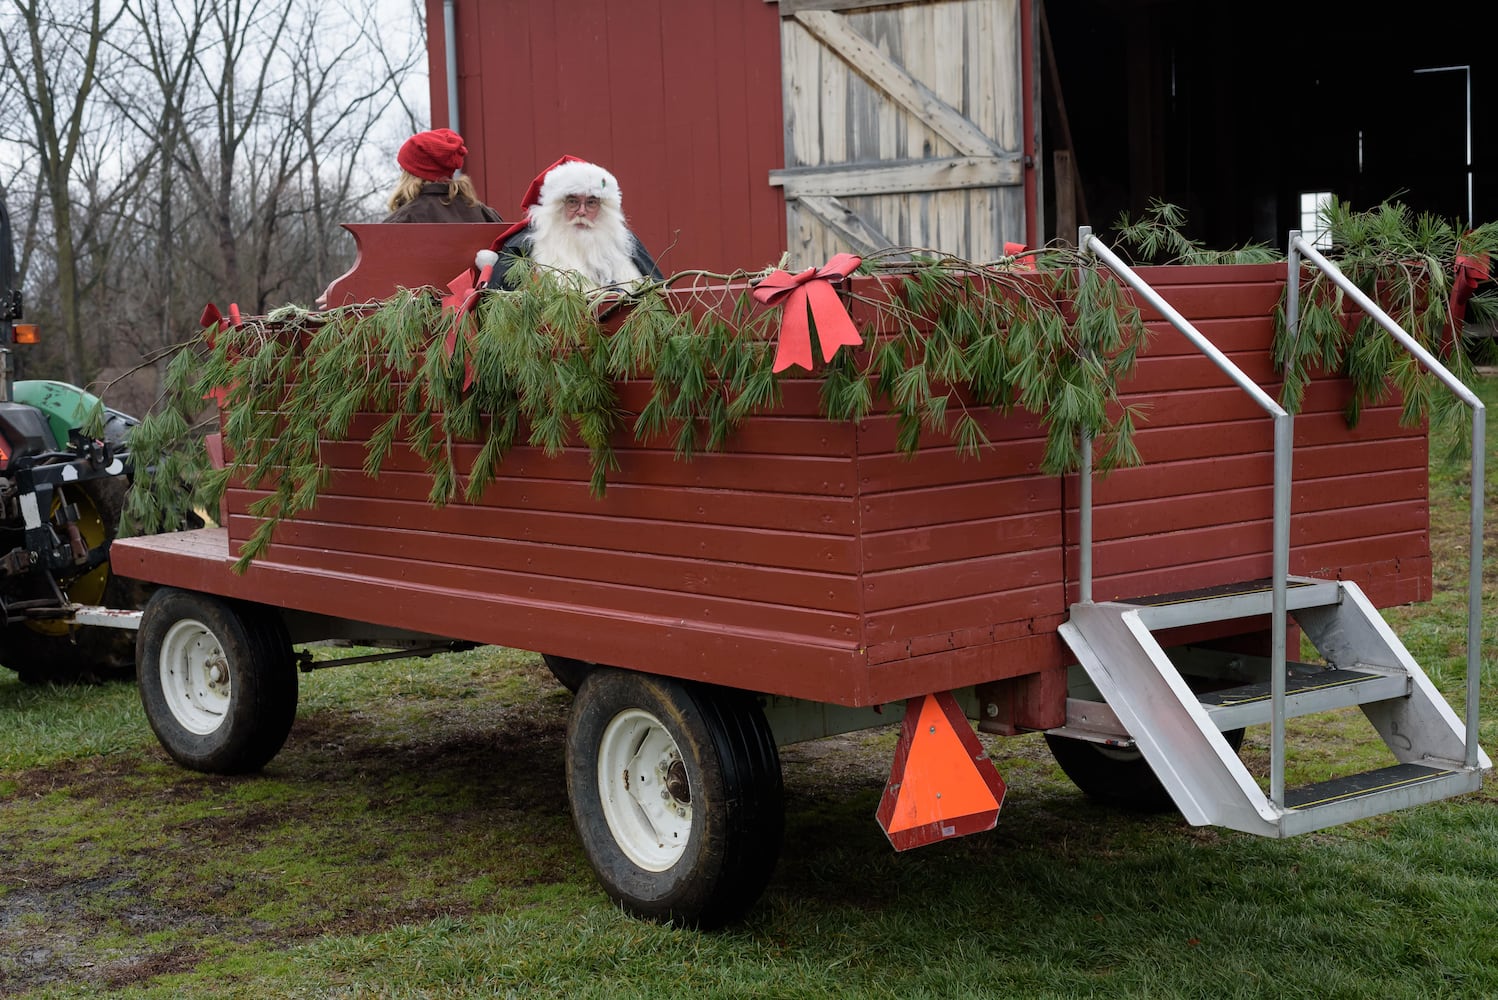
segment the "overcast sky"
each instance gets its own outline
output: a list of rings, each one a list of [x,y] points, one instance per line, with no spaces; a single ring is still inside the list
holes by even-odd
[[[424,34],[418,4],[412,0],[377,0],[376,8],[379,12],[382,34],[403,45],[408,41],[421,42]],[[403,93],[408,104],[421,121],[429,125],[430,103],[427,64],[424,59],[417,66],[408,81]]]

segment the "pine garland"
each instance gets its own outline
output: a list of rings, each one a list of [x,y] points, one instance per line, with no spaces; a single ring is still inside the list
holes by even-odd
[[[1449,297],[1457,263],[1462,257],[1489,261],[1498,254],[1498,223],[1469,228],[1389,201],[1362,212],[1335,198],[1321,212],[1332,246],[1325,256],[1433,356],[1466,384],[1473,382],[1473,356],[1494,354],[1495,342],[1463,342],[1450,337]],[[1302,271],[1298,331],[1289,331],[1284,297],[1275,311],[1274,361],[1283,374],[1281,402],[1291,413],[1300,411],[1306,387],[1316,372],[1346,376],[1354,388],[1344,418],[1355,427],[1364,408],[1399,392],[1402,403],[1401,422],[1410,427],[1429,420],[1434,437],[1445,442],[1453,459],[1463,457],[1470,446],[1471,411],[1337,287],[1327,274],[1308,265]],[[1155,200],[1136,220],[1124,215],[1116,226],[1118,240],[1147,261],[1178,264],[1285,263],[1284,255],[1259,243],[1224,251],[1210,250],[1181,233],[1187,216],[1179,207]],[[1472,298],[1467,305],[1467,321],[1498,325],[1498,295],[1489,290]]]
[[[1470,353],[1479,348],[1448,337],[1450,294],[1457,256],[1498,256],[1498,224],[1489,223],[1470,230],[1426,214],[1417,215],[1398,203],[1385,203],[1370,211],[1358,212],[1335,199],[1323,212],[1334,249],[1328,254],[1345,276],[1458,378],[1470,385],[1475,375]],[[1356,425],[1364,408],[1398,392],[1402,400],[1401,423],[1411,427],[1429,419],[1432,431],[1457,455],[1469,446],[1471,412],[1341,290],[1322,270],[1307,266],[1301,275],[1298,330],[1291,336],[1283,300],[1276,310],[1275,362],[1285,374],[1280,402],[1293,412],[1299,411],[1307,385],[1316,371],[1349,377],[1354,391],[1345,414],[1349,426]],[[1470,315],[1490,312],[1489,296],[1479,296],[1468,306]]]
[[[399,442],[418,454],[431,478],[430,504],[479,500],[517,443],[554,456],[576,441],[590,453],[592,492],[601,497],[617,464],[612,443],[625,432],[641,442],[669,440],[678,459],[726,448],[743,419],[778,407],[783,379],[811,377],[796,369],[771,371],[781,312],[755,304],[748,288],[768,271],[725,275],[689,271],[643,287],[623,301],[542,277],[514,291],[482,294],[472,336],[457,335],[435,289],[404,290],[384,302],[315,313],[289,308],[192,339],[169,365],[165,402],[131,433],[136,480],[125,510],[125,533],[172,530],[190,510],[214,512],[231,478],[266,493],[249,508],[262,521],[241,549],[238,571],[265,552],[281,520],[311,508],[329,478],[321,446],[347,438],[357,416],[378,421],[365,446],[364,472],[376,477]],[[1095,258],[1053,247],[1035,255],[1033,270],[1009,257],[991,265],[893,250],[866,259],[858,273],[883,278],[846,295],[866,344],[819,366],[821,412],[829,420],[858,421],[881,406],[896,416],[898,448],[913,456],[925,433],[948,434],[960,453],[976,457],[989,445],[980,415],[1021,409],[1039,416],[1048,434],[1041,471],[1055,476],[1077,469],[1083,437],[1095,439],[1098,472],[1140,463],[1133,437],[1138,414],[1121,404],[1117,388],[1131,373],[1148,332],[1122,284],[1099,272]],[[1363,217],[1337,206],[1331,218],[1343,269],[1427,345],[1439,343],[1453,254],[1491,252],[1497,234],[1490,225],[1462,235],[1389,206]],[[1403,394],[1406,420],[1452,412],[1421,371],[1366,322],[1346,323],[1339,291],[1315,275],[1305,279],[1299,336],[1292,341],[1277,310],[1276,360],[1284,370],[1283,402],[1297,411],[1312,370],[1347,373],[1357,389],[1348,420],[1393,385]],[[1170,231],[1181,219],[1158,212],[1123,231],[1147,251],[1175,250],[1197,259],[1204,251]],[[211,470],[201,437],[218,418],[203,405],[215,392],[223,395],[226,469]],[[647,401],[636,414],[625,413],[617,388],[623,379],[648,383]],[[454,453],[459,442],[480,445],[470,468],[460,468]],[[1262,247],[1212,258],[1260,261]],[[1461,351],[1451,360],[1460,375],[1471,371]]]
[[[601,497],[617,464],[612,442],[626,430],[640,441],[669,440],[678,459],[726,448],[742,420],[777,407],[784,378],[810,377],[796,369],[772,372],[780,312],[754,303],[746,276],[688,273],[646,286],[620,305],[546,278],[481,297],[474,334],[443,340],[452,323],[433,290],[403,291],[383,303],[312,313],[290,308],[197,338],[170,365],[166,404],[143,421],[132,440],[137,480],[126,509],[126,532],[147,533],[176,528],[185,509],[214,511],[231,477],[265,493],[249,510],[262,521],[242,548],[238,570],[265,552],[280,521],[312,507],[331,474],[320,453],[326,442],[345,440],[359,414],[380,415],[366,446],[364,472],[376,477],[397,443],[408,444],[427,466],[432,505],[479,500],[513,446],[523,442],[554,456],[574,440],[590,452],[592,492]],[[1039,415],[1048,429],[1043,471],[1056,475],[1076,468],[1082,434],[1101,439],[1100,469],[1135,463],[1134,414],[1119,404],[1116,385],[1131,371],[1146,328],[1122,288],[1067,251],[1048,251],[1038,270],[1017,270],[1012,259],[984,266],[941,256],[894,263],[871,258],[859,272],[889,279],[848,303],[855,315],[866,316],[863,350],[843,351],[821,370],[821,411],[830,420],[858,421],[883,402],[898,418],[898,448],[914,455],[924,433],[949,433],[961,454],[977,455],[988,445],[979,412],[1020,408]],[[214,392],[223,394],[226,469],[209,470],[197,415]],[[623,412],[617,385],[626,378],[648,382],[648,399],[636,415]],[[465,471],[454,458],[458,442],[478,442],[477,457]]]

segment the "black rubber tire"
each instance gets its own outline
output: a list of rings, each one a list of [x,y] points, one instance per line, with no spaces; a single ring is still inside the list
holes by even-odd
[[[0,663],[16,672],[23,684],[88,683],[129,679],[134,673],[135,638],[128,629],[93,627],[67,629],[44,622],[21,622],[8,627],[0,636]],[[80,528],[91,546],[100,543],[96,536],[102,529],[103,539],[111,543],[116,538],[128,488],[124,477],[109,477],[70,483],[61,488],[64,500],[79,506]],[[145,583],[115,575],[107,563],[78,578],[58,581],[65,594],[77,603],[102,605],[113,609],[132,610],[143,608],[152,588]],[[29,596],[40,597],[52,593],[39,579]]]
[[[780,761],[772,733],[756,700],[748,693],[600,666],[587,673],[574,701],[568,725],[566,763],[567,784],[574,822],[585,852],[603,888],[616,903],[638,917],[681,926],[715,928],[739,919],[760,897],[778,861],[784,830],[784,794]],[[684,805],[686,814],[670,832],[648,818],[640,803],[653,807],[655,802],[645,793],[652,768],[613,767],[609,748],[633,747],[637,754],[629,762],[654,761],[660,800],[669,806]],[[640,833],[672,844],[645,867],[630,855],[640,847]],[[649,756],[645,748],[670,743],[671,765],[660,768],[664,756]],[[625,817],[616,831],[609,812]],[[684,781],[686,800],[667,789],[681,790]],[[604,801],[604,784],[612,794]]]
[[[575,694],[586,676],[597,665],[593,662],[547,654],[542,654],[543,660],[556,681],[569,691]]]
[[[138,687],[149,724],[166,752],[183,767],[208,773],[233,774],[257,771],[275,756],[285,742],[295,718],[298,695],[298,677],[290,641],[280,615],[273,609],[173,588],[161,588],[147,602],[137,639]]]
[[[1142,754],[1136,749],[1121,750],[1087,741],[1046,734],[1045,738],[1053,756],[1063,771],[1088,798],[1107,805],[1142,812],[1167,812],[1176,810],[1175,804]],[[1243,728],[1223,732],[1224,737],[1235,752],[1241,747],[1245,734]]]

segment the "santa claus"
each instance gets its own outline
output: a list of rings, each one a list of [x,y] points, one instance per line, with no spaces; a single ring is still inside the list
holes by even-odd
[[[663,277],[653,258],[627,226],[618,180],[602,166],[566,155],[536,177],[521,204],[525,218],[496,240],[499,258],[491,284],[506,289],[515,289],[518,275],[517,259],[524,259],[532,265],[531,273],[549,274],[587,290],[614,285],[628,285],[646,277],[659,280]]]

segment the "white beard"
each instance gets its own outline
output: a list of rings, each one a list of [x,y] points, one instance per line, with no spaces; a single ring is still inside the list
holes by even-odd
[[[591,227],[570,224],[564,218],[559,206],[537,206],[530,211],[532,235],[531,258],[538,265],[572,273],[567,275],[557,275],[580,283],[584,289],[636,281],[643,276],[631,257],[633,239],[627,228],[623,214],[606,202],[600,209]]]

